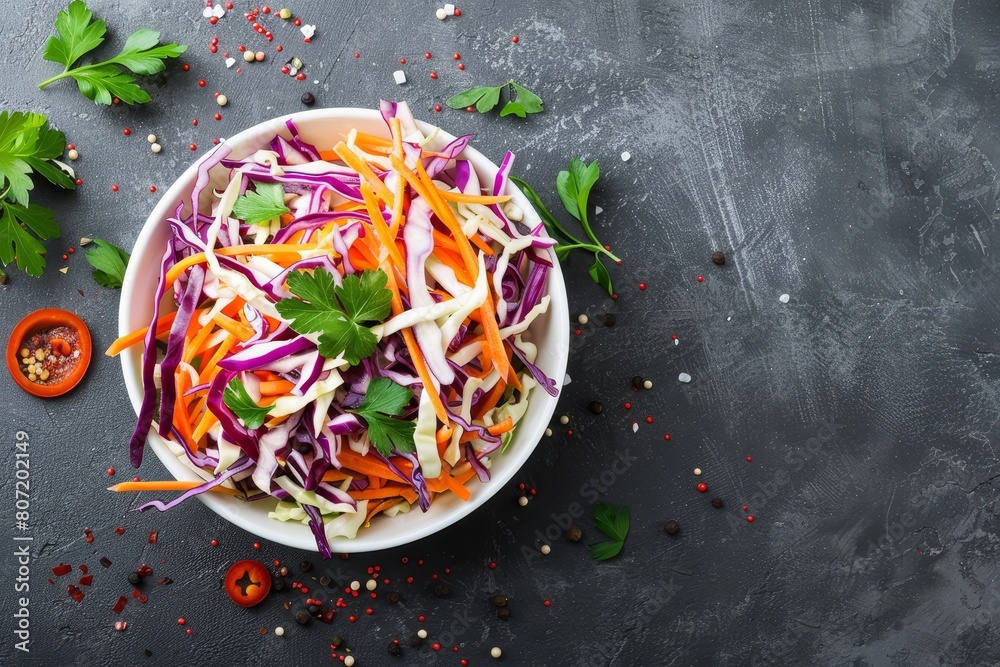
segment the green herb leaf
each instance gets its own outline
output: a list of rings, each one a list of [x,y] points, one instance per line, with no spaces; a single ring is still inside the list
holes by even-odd
[[[46,117],[36,113],[8,112],[0,110],[0,191],[6,191],[5,198],[24,205],[28,205],[29,191],[34,187],[30,175],[41,166],[43,175],[57,185],[71,189],[76,185],[68,175],[65,179],[53,172],[59,168],[48,162],[60,156],[66,141],[62,132],[49,128]]]
[[[607,291],[610,296],[614,293],[611,276],[601,259],[600,256],[595,254],[595,261],[588,271],[589,274],[593,280]]]
[[[365,420],[367,426],[369,438],[378,452],[384,456],[390,456],[394,447],[402,453],[411,453],[416,450],[413,438],[416,424],[410,420],[395,419],[412,399],[414,394],[408,389],[387,378],[378,378],[371,380],[361,405],[354,412]]]
[[[497,104],[502,86],[493,86],[475,87],[457,94],[453,96],[446,101],[446,105],[454,109],[464,109],[472,105],[476,105],[480,112],[485,112],[490,110]],[[485,97],[487,101],[482,101]],[[488,102],[492,98],[492,103]]]
[[[386,287],[389,277],[380,270],[362,272],[360,279],[356,274],[344,277],[342,286],[336,288],[331,274],[324,269],[318,268],[311,273],[291,272],[287,279],[288,288],[297,298],[284,298],[275,305],[279,314],[291,323],[292,329],[301,334],[319,333],[319,352],[329,359],[343,354],[348,363],[355,365],[373,353],[378,340],[367,325],[384,321],[391,312],[391,292]]]
[[[104,20],[91,21],[93,14],[82,0],[73,0],[66,9],[59,12],[54,25],[59,36],[50,36],[46,41],[43,53],[43,59],[59,63],[69,69],[76,60],[86,53],[103,44],[106,27]]]
[[[516,115],[520,118],[526,118],[526,110],[519,102],[513,101],[509,101],[503,108],[500,113],[501,118],[510,115]]]
[[[237,199],[233,208],[233,215],[249,224],[259,224],[268,222],[286,213],[290,210],[284,203],[284,187],[279,183],[267,183],[252,181],[256,191],[248,191],[242,196]]]
[[[621,551],[629,531],[630,523],[630,512],[628,506],[622,506],[619,510],[607,502],[598,502],[593,505],[595,526],[612,540],[590,546],[591,557],[598,561],[610,559]]]
[[[250,397],[242,381],[238,377],[232,379],[227,385],[223,395],[223,402],[244,424],[249,430],[256,430],[262,426],[273,406],[261,407]]]
[[[496,86],[485,86],[472,88],[457,94],[448,99],[445,103],[452,109],[463,109],[473,105],[481,113],[485,113],[495,108],[499,102],[501,94],[504,88],[510,86],[512,91],[509,99],[500,112],[501,117],[513,114],[523,118],[529,113],[537,113],[543,111],[542,100],[538,95],[511,80],[506,83]]]
[[[114,289],[122,287],[126,269],[130,258],[128,253],[111,243],[101,239],[95,238],[85,254],[86,258],[93,268],[92,274],[95,281],[103,287]]]
[[[538,113],[544,111],[542,99],[534,93],[518,84],[511,81],[515,94],[515,99],[521,106],[526,113]]]
[[[186,51],[187,46],[174,44],[159,44],[160,32],[141,28],[130,36],[117,57],[98,63],[73,67],[79,59],[103,43],[106,30],[104,20],[93,20],[93,14],[81,0],[73,0],[65,11],[60,11],[54,24],[59,36],[50,36],[45,45],[43,58],[64,65],[64,72],[38,84],[41,89],[63,78],[73,78],[84,96],[100,104],[110,105],[116,97],[126,104],[145,103],[152,98],[136,84],[134,76],[124,71],[123,67],[135,74],[146,75],[163,71],[166,66],[165,59],[177,57]]]
[[[558,193],[565,207],[569,213],[582,222],[586,221],[587,211],[587,204],[590,190],[599,177],[599,168],[596,161],[588,165],[578,158],[573,158],[570,163],[569,170],[559,172],[556,183]]]
[[[59,227],[55,224],[53,211],[38,205],[31,204],[26,207],[21,204],[0,200],[0,266],[6,265],[16,259],[18,268],[35,277],[39,277],[45,265],[44,255],[46,251],[39,239],[46,240],[60,237]]]
[[[602,561],[607,560],[619,554],[625,542],[613,541],[606,541],[589,546],[590,554],[593,559],[597,561]]]

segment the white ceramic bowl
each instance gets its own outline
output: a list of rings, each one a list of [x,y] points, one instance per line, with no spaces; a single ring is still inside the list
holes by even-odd
[[[363,552],[400,546],[442,530],[474,511],[503,487],[524,464],[540,440],[554,412],[557,400],[538,387],[529,396],[529,406],[505,454],[494,459],[489,483],[469,482],[473,497],[466,503],[451,494],[439,495],[425,514],[417,508],[395,517],[377,517],[369,528],[361,528],[353,541],[339,538],[330,542],[334,552]],[[122,335],[150,324],[159,262],[170,232],[165,221],[182,201],[187,202],[197,175],[199,161],[191,165],[163,195],[145,223],[134,246],[121,292],[119,330]],[[277,132],[289,137],[284,121],[292,118],[304,140],[326,150],[345,137],[351,128],[388,137],[387,129],[377,110],[351,108],[332,108],[298,113],[257,124],[225,141],[233,150],[231,157],[237,160],[266,145]],[[569,332],[567,298],[562,275],[553,253],[554,270],[548,272],[547,293],[552,297],[549,311],[533,323],[529,337],[538,347],[537,365],[562,388],[569,350]],[[227,495],[204,493],[198,497],[221,517],[260,537],[293,547],[316,551],[316,543],[307,525],[271,520],[266,516],[276,503],[268,500],[249,503]],[[135,346],[121,355],[125,385],[134,408],[137,412],[142,399],[141,370],[141,346]],[[197,474],[175,455],[155,432],[151,432],[147,441],[158,458],[178,480],[199,480]],[[499,167],[470,146],[464,153],[484,183],[492,182]],[[533,227],[539,219],[530,204],[515,186],[510,185],[507,192],[525,213],[525,222]],[[440,130],[428,147],[437,149],[455,137]],[[428,135],[435,127],[418,121],[421,131]],[[193,510],[182,506],[170,511],[181,512]]]

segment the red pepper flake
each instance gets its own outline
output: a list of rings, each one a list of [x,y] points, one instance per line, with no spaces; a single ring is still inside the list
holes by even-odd
[[[460,17],[461,15],[461,10],[457,8],[455,8],[454,12],[454,16],[456,17]]]
[[[669,441],[671,438],[670,434],[669,433],[664,435],[664,439],[665,441]]]
[[[357,620],[356,617],[357,616],[351,615],[348,618],[349,622],[353,623]]]
[[[74,247],[70,247],[68,250],[68,251],[70,254],[74,254],[75,253],[75,249]]]
[[[80,178],[78,178],[75,180],[75,184],[78,186],[82,186],[83,182],[84,181]]]
[[[646,417],[646,422],[650,424],[653,423],[653,417],[649,416]]]
[[[406,60],[405,58],[400,58],[399,62],[401,63],[399,64],[405,65],[407,61]]]
[[[115,631],[125,631],[127,627],[127,621],[116,621],[113,627]]]
[[[188,64],[184,64],[183,66],[182,64],[182,70],[185,71],[185,72],[190,70],[190,66]]]
[[[551,601],[549,600],[545,600],[543,603],[544,606],[547,607],[551,606]]]
[[[157,187],[155,185],[151,185],[149,188],[149,190],[151,193],[155,193],[157,191]]]
[[[93,579],[93,575],[88,574],[81,577],[78,585],[82,586],[86,586],[91,587]]]
[[[702,493],[703,493],[707,492],[708,488],[707,484],[703,482],[702,482],[697,485],[697,490]]]
[[[269,6],[265,5],[261,8],[261,11],[265,14],[269,14],[271,10],[270,10]]]
[[[747,516],[747,520],[749,523],[753,523],[754,522],[754,518],[752,515],[748,515],[750,516]]]
[[[747,456],[746,458],[747,462],[752,462],[753,460],[752,456]]]
[[[432,646],[432,647],[434,651],[438,651],[442,648],[440,643],[436,642],[434,642]]]
[[[190,636],[191,635],[193,634],[193,630],[189,628],[186,630],[186,634]]]
[[[186,624],[186,619],[182,617],[179,617],[177,621],[178,625],[180,625],[182,626]]]
[[[297,18],[296,17],[293,21],[293,24],[297,27],[301,26],[301,19]]]
[[[515,44],[519,42],[519,37],[516,35],[515,35],[511,37],[512,41]]]
[[[300,81],[305,80],[306,76],[305,73],[301,72],[297,74],[295,78]]]
[[[742,509],[744,512],[748,511],[748,506],[743,504]]]
[[[148,535],[147,540],[149,544],[156,544],[158,540],[158,531],[150,531]]]
[[[466,107],[466,111],[470,113],[474,112],[475,110],[475,108],[471,105]]]
[[[116,184],[112,184],[111,189],[114,192],[118,192],[119,188],[120,187]]]
[[[420,615],[417,620],[422,623],[425,622],[426,619],[424,615]]]
[[[218,17],[212,15],[209,19],[210,24],[214,25],[218,23]]]
[[[72,566],[64,563],[52,568],[52,570],[55,576],[58,577],[65,575],[72,571]]]
[[[199,125],[198,124],[198,120],[197,119],[193,119],[192,121],[192,125],[195,126]]]
[[[639,285],[639,289],[643,291],[646,289],[646,284],[644,283],[640,283]]]
[[[631,409],[632,405],[630,402],[626,402],[623,407],[627,410]]]
[[[277,45],[275,50],[280,53],[281,52],[283,51],[283,46],[279,44],[280,45]]]
[[[255,550],[259,550],[260,548],[260,544],[256,542],[254,544],[253,542],[253,547]]]
[[[122,595],[118,599],[114,605],[112,609],[116,614],[120,614],[126,605],[128,601],[126,597]]]
[[[490,562],[489,564],[489,568],[492,569],[496,569],[497,565],[495,562]]]
[[[196,151],[197,149],[197,148],[196,144],[192,143],[189,147],[191,151]]]
[[[125,527],[116,527],[113,532],[117,535],[123,535],[125,531]]]
[[[354,57],[355,58],[357,59],[360,58],[361,54],[359,52],[355,52]]]
[[[433,108],[435,112],[440,112],[442,109],[441,105],[439,104],[435,104]]]
[[[453,59],[455,60],[459,60],[461,59],[461,55],[457,52],[456,51],[453,55]]]
[[[465,67],[464,63],[459,63],[458,68],[460,70],[464,70],[465,68]]]
[[[218,540],[214,539],[212,541],[211,539],[210,545],[213,547],[217,547],[219,544]]]
[[[123,133],[125,136],[129,136],[131,134],[131,130],[127,127],[123,129]]]
[[[704,277],[702,275],[698,275],[696,278],[697,282],[701,283],[702,282],[704,281]]]
[[[206,82],[204,79],[200,79],[198,83],[199,87],[204,87],[206,86]]]
[[[373,615],[374,611],[372,608],[367,608],[366,610],[366,614],[369,615]]]
[[[169,585],[173,583],[173,580],[169,577],[162,577],[158,582],[159,585]]]
[[[411,576],[407,577],[406,581],[408,584],[412,584],[413,582],[413,578],[414,577]]]
[[[80,603],[84,599],[85,595],[78,587],[70,584],[67,588],[67,591],[69,595],[75,602]]]
[[[425,52],[424,56],[426,60],[427,59],[431,59],[432,55],[431,52]]]
[[[320,618],[323,622],[328,624],[332,623],[332,621],[336,613],[335,609],[326,609],[321,612]]]

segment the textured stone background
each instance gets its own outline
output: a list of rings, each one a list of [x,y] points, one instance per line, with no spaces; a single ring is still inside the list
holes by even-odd
[[[312,89],[322,106],[374,106],[380,97],[407,99],[418,115],[458,133],[477,132],[477,148],[496,159],[508,147],[518,154],[518,168],[555,207],[554,175],[575,154],[601,162],[599,233],[625,260],[612,271],[620,297],[612,302],[587,278],[582,256],[566,265],[572,313],[590,313],[591,321],[573,341],[569,384],[560,403],[575,434],[545,439],[519,478],[539,491],[527,508],[516,507],[514,487],[450,530],[403,549],[333,561],[327,569],[343,584],[378,562],[391,579],[415,575],[400,609],[375,600],[375,616],[299,629],[279,602],[299,597],[289,591],[248,612],[230,605],[218,583],[230,561],[252,555],[253,536],[224,524],[198,502],[164,514],[132,514],[133,499],[103,492],[109,464],[129,478],[125,442],[133,424],[117,361],[97,358],[81,387],[65,398],[40,402],[21,393],[4,373],[0,425],[4,535],[12,541],[14,432],[31,434],[33,545],[31,653],[13,655],[13,558],[0,556],[0,662],[7,664],[327,664],[332,634],[346,637],[362,665],[395,664],[384,647],[421,626],[448,644],[442,652],[406,650],[406,664],[485,664],[491,645],[503,646],[508,665],[999,664],[996,479],[997,363],[997,163],[1000,158],[1000,11],[990,0],[712,0],[459,3],[463,17],[438,23],[432,2],[289,1],[288,6],[318,29],[313,45],[273,19],[276,42],[307,62],[308,82],[281,77],[275,52],[240,75],[224,67],[221,51],[264,46],[238,10],[210,27],[198,2],[92,0],[118,45],[132,28],[152,27],[189,46],[187,74],[177,66],[146,83],[154,102],[140,108],[97,108],[65,82],[39,92],[35,84],[57,70],[39,56],[61,2],[7,2],[0,25],[0,107],[42,111],[79,147],[82,188],[71,194],[38,186],[36,199],[55,209],[66,240],[50,243],[50,268],[40,281],[16,273],[0,297],[0,332],[40,306],[61,306],[84,315],[101,350],[116,335],[117,294],[95,286],[79,252],[62,275],[60,253],[84,235],[104,237],[129,249],[155,198],[148,185],[165,188],[213,138],[300,108],[299,94]],[[555,538],[550,557],[522,556],[571,504],[595,500],[592,483],[621,455],[637,460],[600,495],[632,509],[632,532],[619,559],[595,565],[582,545]],[[455,91],[512,77],[542,94],[547,111],[525,121],[431,109]],[[124,576],[142,560],[176,582],[125,608],[128,632],[112,632],[114,599],[130,590]],[[80,605],[46,582],[50,567],[64,561],[93,567],[96,582]],[[512,619],[499,622],[485,598],[496,589],[512,597]],[[256,556],[296,563],[309,555],[265,542]],[[435,571],[454,591],[445,601],[430,594]],[[654,390],[634,395],[629,382],[636,373],[655,381]],[[215,90],[230,97],[221,122],[213,121]],[[154,457],[146,457],[144,479],[165,474]],[[703,467],[710,494],[696,493],[695,466]],[[143,138],[153,131],[165,150],[154,157]],[[411,83],[392,85],[401,56]],[[708,262],[717,248],[732,259],[723,269]],[[671,517],[683,525],[676,539],[661,530]],[[256,630],[281,624],[289,631],[283,639]],[[607,407],[599,418],[585,408],[596,397]],[[185,615],[196,634],[185,637],[176,617]],[[606,311],[618,315],[613,330],[599,324]],[[220,36],[220,55],[207,52],[211,36]],[[708,506],[712,494],[727,501],[723,511]],[[581,522],[589,541],[596,537],[588,515]],[[676,383],[681,370],[695,377],[690,386]],[[145,544],[151,529],[159,530],[159,545]],[[461,51],[464,73],[449,57]]]

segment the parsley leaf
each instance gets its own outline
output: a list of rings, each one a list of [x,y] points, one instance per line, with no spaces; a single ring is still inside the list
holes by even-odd
[[[291,272],[287,279],[288,288],[297,298],[284,298],[275,305],[279,314],[290,323],[292,329],[301,334],[319,333],[319,353],[330,359],[342,354],[349,364],[355,365],[373,353],[378,340],[366,324],[383,322],[391,312],[392,292],[386,288],[388,277],[382,270],[366,271],[344,277],[342,286],[335,286],[332,275],[324,269],[318,268],[311,273]]]
[[[619,510],[609,503],[599,502],[593,505],[595,526],[612,540],[590,546],[591,557],[595,560],[600,561],[606,560],[615,556],[621,551],[629,531],[630,523],[630,509],[626,506],[622,506]]]
[[[92,274],[95,281],[102,286],[113,289],[122,287],[125,273],[130,257],[125,251],[115,245],[96,237],[86,252],[86,258],[93,268]]]
[[[53,211],[36,204],[24,205],[0,199],[0,266],[8,264],[16,259],[18,268],[35,277],[41,276],[45,263],[44,255],[46,251],[39,239],[46,240],[60,237],[59,227],[55,224]]]
[[[611,276],[601,258],[603,254],[616,263],[619,259],[604,247],[598,240],[591,227],[587,216],[589,195],[600,174],[600,170],[596,161],[588,165],[578,158],[572,158],[569,169],[559,172],[556,182],[556,188],[565,209],[578,220],[592,243],[582,241],[569,232],[545,206],[540,197],[530,185],[523,180],[515,177],[511,179],[521,190],[530,201],[542,220],[548,233],[559,242],[553,249],[560,261],[564,261],[575,248],[594,253],[595,263],[587,270],[592,279],[610,294],[614,293]]]
[[[233,209],[233,215],[249,224],[258,224],[265,223],[286,213],[290,210],[284,203],[284,187],[279,183],[267,183],[252,181],[256,191],[248,191],[236,200]]]
[[[233,378],[227,385],[223,395],[223,402],[241,420],[248,429],[255,430],[261,427],[264,423],[268,414],[274,406],[261,407],[250,397],[242,381],[238,378]]]
[[[45,116],[35,113],[12,112],[0,111],[0,190],[5,191],[6,198],[23,205],[28,205],[29,191],[34,187],[30,177],[33,171],[40,173],[54,184],[67,189],[75,189],[75,183],[70,175],[51,162],[61,156],[65,145],[65,135],[61,132],[50,128]]]
[[[130,35],[119,54],[107,61],[73,68],[74,64],[83,56],[100,46],[105,40],[106,26],[103,20],[93,20],[93,14],[82,0],[73,0],[66,9],[58,13],[55,24],[58,36],[50,36],[44,46],[43,59],[64,65],[64,72],[38,84],[41,89],[63,78],[69,77],[74,79],[83,95],[99,104],[110,105],[115,97],[128,104],[149,102],[151,96],[136,84],[133,74],[146,75],[158,73],[166,68],[166,59],[178,57],[187,50],[187,46],[175,44],[159,44],[160,33],[143,28]]]
[[[525,119],[526,114],[543,112],[542,100],[539,96],[510,79],[508,82],[495,86],[476,87],[457,94],[448,99],[445,103],[452,109],[463,109],[473,105],[481,113],[485,113],[496,107],[499,102],[502,91],[508,88],[508,100],[500,113],[501,117],[513,114]]]
[[[394,447],[400,452],[411,453],[415,451],[413,436],[416,425],[414,421],[394,419],[403,412],[404,407],[412,400],[413,394],[409,389],[398,384],[387,378],[371,379],[362,403],[354,412],[365,420],[370,440],[380,454],[386,457],[390,456]]]

